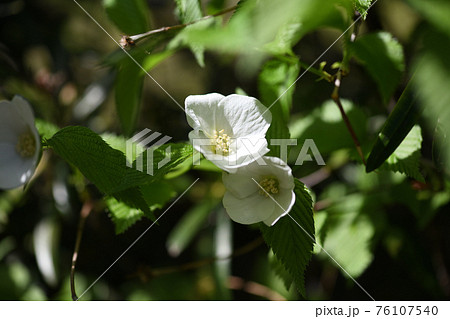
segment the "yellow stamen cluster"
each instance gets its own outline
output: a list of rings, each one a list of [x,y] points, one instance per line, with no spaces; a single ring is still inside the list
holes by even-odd
[[[278,180],[274,177],[266,177],[259,182],[259,184],[262,189],[259,190],[259,194],[264,195],[262,196],[268,197],[278,193],[279,191],[279,184]]]
[[[223,129],[218,132],[214,129],[214,134],[211,140],[213,147],[212,145],[213,150],[216,154],[225,155],[229,155],[230,151],[230,147],[231,141],[230,137],[225,133]]]
[[[36,142],[32,132],[28,130],[23,133],[19,135],[18,141],[16,145],[16,150],[19,155],[24,158],[29,158],[34,156],[36,149]]]

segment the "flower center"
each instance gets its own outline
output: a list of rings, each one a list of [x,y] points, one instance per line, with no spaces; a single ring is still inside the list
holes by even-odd
[[[28,129],[27,131],[19,135],[18,141],[16,145],[16,150],[20,156],[24,158],[28,158],[32,157],[35,153],[36,149],[36,142],[34,137],[31,131]]]
[[[214,129],[214,134],[211,140],[212,144],[213,144],[212,147],[213,151],[217,154],[224,155],[228,155],[230,151],[230,147],[231,139],[226,133],[225,134],[223,129],[218,132]]]
[[[262,179],[259,183],[259,184],[262,189],[259,190],[259,194],[260,194],[266,197],[276,194],[279,192],[279,184],[278,180],[274,177],[267,177]]]

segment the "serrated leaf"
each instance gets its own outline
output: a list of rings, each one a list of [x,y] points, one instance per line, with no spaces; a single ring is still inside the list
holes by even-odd
[[[311,257],[314,243],[314,225],[312,205],[312,199],[305,185],[299,181],[295,179],[295,187],[296,201],[288,216],[281,218],[274,226],[270,227],[261,224],[260,229],[265,241],[273,251],[275,255],[294,279],[296,286],[300,293],[304,296],[305,292],[304,273]]]
[[[119,234],[123,232],[144,216],[152,220],[156,220],[152,212],[163,207],[175,194],[173,188],[166,182],[162,181],[140,186],[133,189],[132,188],[129,194],[123,193],[118,196],[114,194],[118,198],[110,197],[106,197],[106,203],[110,212],[112,220],[115,226],[116,234]],[[140,209],[137,207],[147,207],[144,209]],[[136,205],[136,200],[141,204]],[[144,199],[144,203],[140,202]]]
[[[354,0],[355,2],[355,6],[356,10],[360,13],[364,20],[365,19],[366,19],[368,11],[371,5],[373,0]]]
[[[378,136],[367,160],[366,172],[370,172],[378,168],[396,149],[408,134],[413,127],[421,113],[417,108],[417,92],[414,91],[410,81],[393,110],[386,121],[381,131]]]
[[[142,33],[148,31],[149,25],[148,16],[149,18],[149,12],[146,0],[103,0],[103,5],[109,18],[120,30],[128,35],[132,35]]]
[[[100,191],[108,195],[125,190],[149,182],[149,176],[144,173],[126,166],[126,160],[123,153],[110,147],[101,137],[86,127],[76,126],[70,126],[60,130],[51,138],[47,141],[50,147],[61,157],[69,163],[78,168],[84,176],[96,185]]]
[[[399,42],[386,32],[379,32],[377,33],[363,35],[354,42],[349,43],[349,52],[359,61],[363,64],[376,83],[379,89],[384,102],[387,102],[393,93],[400,81],[405,68],[403,50]]]
[[[399,172],[407,175],[421,182],[425,182],[423,177],[419,170],[419,161],[421,154],[422,135],[420,127],[416,125],[413,128],[399,146],[394,152],[386,161],[381,167],[383,169],[387,169],[395,172]]]
[[[110,213],[111,218],[115,226],[115,230],[116,234],[122,233],[143,217],[144,215],[142,211],[138,209],[129,206],[125,203],[119,201],[113,197],[108,197],[105,201],[107,206]]]

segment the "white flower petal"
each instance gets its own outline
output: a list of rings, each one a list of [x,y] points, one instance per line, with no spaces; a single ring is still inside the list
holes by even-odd
[[[262,221],[268,226],[272,226],[282,217],[288,214],[288,213],[292,208],[295,203],[296,198],[294,191],[290,190],[281,190],[278,196],[273,196],[273,200],[277,202],[273,212],[270,217]]]
[[[221,100],[218,107],[223,110],[223,115],[227,120],[232,129],[232,137],[236,137],[255,136],[264,137],[270,125],[272,118],[270,111],[260,102],[256,98],[234,94],[232,94]]]
[[[22,185],[28,181],[31,177],[35,169],[36,162],[34,158],[24,159],[19,156],[16,151],[14,145],[4,143],[0,143],[0,188],[5,189],[10,189],[18,187]]]
[[[34,127],[34,115],[31,107],[27,100],[26,101],[23,97],[16,95],[15,95],[12,101],[12,103],[16,105],[16,110],[22,120],[31,127]]]
[[[249,176],[242,174],[234,174],[222,173],[222,180],[226,189],[232,193],[236,198],[242,199],[251,195],[259,192],[259,187],[257,183]]]
[[[275,204],[272,200],[262,197],[258,192],[244,199],[239,199],[234,196],[231,192],[226,192],[223,199],[223,204],[228,214],[232,220],[238,223],[245,224],[251,224],[260,222],[270,217],[274,209]]]
[[[212,132],[216,129],[215,125],[216,119],[216,113],[219,103],[224,97],[223,95],[216,93],[211,93],[204,95],[192,95],[187,97],[185,101],[185,109],[187,116],[187,120],[190,126],[194,129],[200,129],[208,134],[212,134]]]
[[[16,145],[18,137],[21,133],[25,132],[28,126],[24,119],[20,115],[19,117],[16,105],[15,105],[8,101],[0,101],[0,142],[8,142]]]

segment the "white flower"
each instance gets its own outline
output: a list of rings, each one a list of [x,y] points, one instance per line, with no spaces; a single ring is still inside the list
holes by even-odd
[[[243,224],[253,224],[261,221],[270,226],[274,225],[278,220],[290,211],[295,202],[294,183],[294,178],[290,167],[280,159],[276,157],[262,157],[266,165],[261,165],[255,162],[243,167],[237,169],[236,174],[223,173],[223,182],[227,190],[222,201],[228,214],[233,221]]]
[[[255,98],[234,94],[227,96],[215,93],[203,95],[191,95],[186,98],[185,107],[188,123],[194,130],[189,133],[189,138],[195,149],[203,154],[206,158],[225,171],[234,172],[237,168],[248,164],[260,158],[269,151],[265,135],[270,125],[272,117],[268,109]]]
[[[34,117],[33,112],[28,102],[21,97],[15,96],[11,102],[6,100],[0,101],[0,188],[7,189],[18,187],[26,183],[31,177],[36,167],[40,150],[40,138],[34,123]]]

